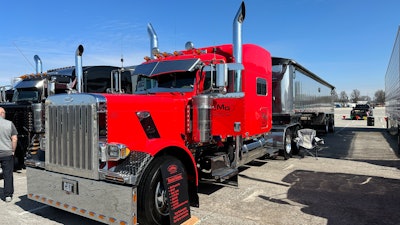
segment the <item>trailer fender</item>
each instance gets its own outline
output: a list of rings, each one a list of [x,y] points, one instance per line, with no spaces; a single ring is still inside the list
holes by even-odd
[[[285,126],[274,126],[270,133],[267,134],[265,138],[266,138],[266,146],[268,150],[268,154],[273,155],[283,151],[283,154],[286,160],[289,158],[291,154],[296,153],[296,149],[293,149],[293,141],[297,134],[297,130],[299,129],[300,125],[301,124],[295,123],[294,124],[290,124]],[[295,152],[292,151],[295,150]],[[290,143],[289,141],[290,138]]]

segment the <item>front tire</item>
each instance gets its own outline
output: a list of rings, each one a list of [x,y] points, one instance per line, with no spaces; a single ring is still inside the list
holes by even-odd
[[[164,224],[170,224],[169,213],[169,204],[167,192],[162,179],[161,168],[164,163],[179,160],[174,157],[165,155],[154,159],[154,161],[149,167],[144,174],[138,188],[138,220],[140,224],[155,224],[159,225]]]

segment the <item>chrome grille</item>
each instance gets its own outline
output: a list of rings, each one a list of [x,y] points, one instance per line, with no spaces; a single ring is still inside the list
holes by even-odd
[[[47,139],[46,146],[46,169],[57,172],[83,177],[95,179],[99,179],[98,170],[98,110],[99,96],[84,94],[76,94],[72,95],[55,95],[48,99],[46,103],[46,135]]]

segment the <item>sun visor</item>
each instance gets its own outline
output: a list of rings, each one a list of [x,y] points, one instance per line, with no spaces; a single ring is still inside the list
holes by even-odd
[[[133,75],[140,75],[151,76],[172,72],[182,72],[189,71],[189,72],[193,71],[200,61],[200,59],[185,59],[187,60],[182,60],[162,61],[143,64],[136,66],[135,71],[134,69]]]

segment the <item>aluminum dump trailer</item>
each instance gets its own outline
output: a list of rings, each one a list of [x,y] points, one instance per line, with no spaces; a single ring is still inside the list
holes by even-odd
[[[385,77],[385,105],[387,120],[387,128],[390,133],[397,136],[398,150],[400,154],[400,130],[399,126],[400,122],[400,62],[400,27],[399,27],[394,45],[390,59],[387,69]]]
[[[321,133],[326,134],[329,132],[334,132],[334,106],[333,95],[335,91],[335,87],[301,65],[292,59],[273,57],[272,59],[273,71],[272,86],[273,96],[273,127],[272,138],[269,139],[269,144],[275,154],[277,149],[287,158],[298,151],[295,147],[293,140],[297,135],[297,130],[303,128],[311,128],[316,130]]]

